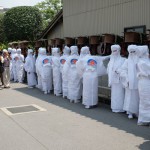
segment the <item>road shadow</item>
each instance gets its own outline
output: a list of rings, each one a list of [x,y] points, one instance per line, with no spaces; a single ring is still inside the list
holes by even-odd
[[[66,99],[61,98],[63,97],[57,97],[52,94],[45,95],[39,90],[35,88],[33,89],[29,89],[26,87],[22,87],[24,88],[18,88],[12,89],[18,91],[36,98],[40,101],[44,101],[49,103],[63,108],[73,112],[81,115],[95,120],[99,122],[101,122],[110,126],[119,129],[117,130],[122,130],[128,133],[135,135],[135,136],[144,138],[147,141],[137,147],[142,150],[150,150],[150,127],[142,126],[138,126],[137,123],[137,119],[130,120],[128,119],[126,114],[124,113],[112,113],[109,105],[107,105],[103,103],[99,103],[98,107],[91,109],[85,109],[83,105],[80,103],[77,104],[71,103]]]

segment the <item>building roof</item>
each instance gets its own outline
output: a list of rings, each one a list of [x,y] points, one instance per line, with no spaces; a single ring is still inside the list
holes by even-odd
[[[56,16],[54,18],[45,29],[39,37],[38,40],[40,40],[44,39],[44,38],[52,29],[56,24],[57,23],[62,19],[63,19],[63,10],[60,10]]]

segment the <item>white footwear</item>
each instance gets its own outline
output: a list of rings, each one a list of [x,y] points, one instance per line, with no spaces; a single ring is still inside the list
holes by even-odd
[[[47,94],[46,90],[44,93],[45,94]]]
[[[129,114],[128,117],[129,119],[133,119],[133,115],[131,114]]]
[[[86,104],[85,108],[88,109],[91,107],[87,105]]]
[[[70,103],[73,103],[75,101],[71,100],[70,99]]]
[[[79,103],[81,101],[79,100],[74,100],[74,103]]]
[[[47,93],[50,93],[50,91],[49,89]]]

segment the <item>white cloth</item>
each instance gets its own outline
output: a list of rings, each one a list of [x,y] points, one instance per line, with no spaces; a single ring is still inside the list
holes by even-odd
[[[39,48],[38,53],[38,57],[37,57],[35,65],[36,69],[38,83],[37,87],[41,90],[43,91],[42,80],[41,76],[42,66],[42,60],[43,60],[42,56],[43,58],[42,53],[43,49],[41,48]]]
[[[52,52],[53,54],[52,59],[52,63],[53,77],[54,92],[54,93],[57,97],[58,96],[62,93],[62,80],[60,68],[60,59],[59,48],[52,48]]]
[[[139,47],[140,49],[140,56],[139,54],[140,59],[137,66],[138,70],[138,75],[137,73],[139,81],[138,84],[140,100],[139,105],[139,112],[138,123],[150,123],[150,61],[148,55],[149,57],[149,53],[148,48],[147,46],[143,46]]]
[[[67,97],[68,99],[76,101],[77,100],[81,99],[82,90],[81,89],[81,79],[78,73],[77,72],[76,62],[77,62],[79,58],[78,54],[78,50],[77,46],[71,46],[71,54],[68,58],[65,64],[64,65],[64,69],[63,67],[64,73],[65,77],[66,76],[68,83],[68,93]]]
[[[32,52],[29,48],[28,53],[28,55],[25,60],[25,65],[24,66],[26,73],[27,71],[27,76],[28,86],[31,87],[36,85],[37,83],[35,73],[35,58],[34,60],[33,56],[31,52]]]
[[[63,69],[64,65],[70,54],[70,48],[66,46],[65,46],[63,50],[63,56],[60,57],[60,69],[62,76],[62,87],[63,97],[67,96],[66,97],[69,95],[68,94],[68,79],[66,77]]]
[[[120,70],[120,74],[122,83],[124,85],[125,89],[125,96],[124,105],[123,109],[128,112],[129,112],[138,116],[139,108],[139,97],[138,86],[137,71],[138,55],[138,51],[137,46],[133,45],[128,46],[129,56],[127,60],[126,59]]]
[[[20,83],[23,82],[24,74],[24,56],[21,54],[17,54],[17,58],[18,58],[16,61],[16,67],[17,75],[17,79]]]
[[[125,93],[125,89],[124,89],[122,84],[120,80],[119,71],[120,68],[123,64],[125,60],[125,58],[122,58],[120,55],[120,51],[121,49],[119,45],[112,45],[111,48],[112,53],[110,59],[109,63],[108,64],[107,70],[108,74],[108,86],[111,87],[111,108],[113,112],[122,112],[123,110],[124,101]]]
[[[43,91],[46,92],[50,92],[52,89],[52,65],[51,67],[52,63],[51,56],[45,56],[44,58],[43,56],[42,65],[41,75],[42,79]]]
[[[83,60],[82,59],[82,63],[78,62],[77,65],[78,70],[80,75],[83,75],[83,102],[82,100],[83,105],[88,106],[92,106],[97,105],[98,101],[98,76],[100,76],[106,74],[106,69],[103,64],[103,60],[105,60],[101,57],[93,56],[87,56],[89,55],[85,56]],[[102,67],[102,71],[101,69]]]

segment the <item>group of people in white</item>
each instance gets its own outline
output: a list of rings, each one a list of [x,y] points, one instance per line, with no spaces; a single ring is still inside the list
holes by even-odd
[[[27,73],[27,79],[29,88],[37,87],[46,94],[51,93],[53,89],[55,96],[62,96],[68,99],[72,102],[76,103],[80,102],[82,97],[82,103],[86,108],[90,108],[98,104],[98,77],[108,74],[108,86],[111,87],[111,106],[112,112],[118,113],[121,112],[126,112],[129,118],[138,117],[138,125],[146,125],[150,124],[150,66],[149,51],[148,46],[144,45],[143,46],[131,45],[128,46],[128,50],[129,54],[128,58],[121,57],[120,52],[122,48],[118,45],[111,45],[111,56],[92,56],[90,53],[89,47],[85,46],[81,48],[79,56],[78,51],[78,46],[73,46],[69,47],[65,46],[63,50],[63,54],[64,55],[60,56],[60,48],[52,48],[52,55],[46,55],[46,48],[39,48],[38,53],[37,59],[35,59],[32,49],[28,49],[28,55],[24,62],[24,58],[21,54],[21,49],[11,49],[11,78],[16,82],[22,82],[24,74],[24,68]],[[104,60],[109,60],[107,67],[104,66]]]

